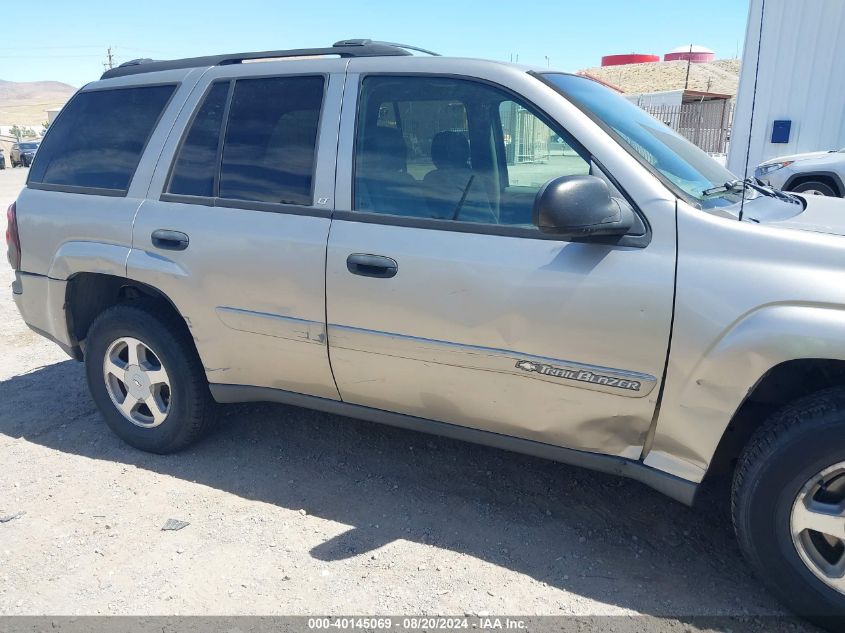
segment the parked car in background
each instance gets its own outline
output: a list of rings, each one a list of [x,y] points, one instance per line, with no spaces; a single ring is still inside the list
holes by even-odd
[[[4,170],[6,166],[6,161],[4,151],[1,147],[0,150],[0,170]]]
[[[814,152],[791,155],[768,160],[757,167],[754,177],[766,184],[782,190],[813,195],[821,195],[835,197],[845,197],[845,148],[837,150]]]
[[[10,153],[10,163],[13,168],[19,166],[30,167],[40,144],[40,140],[36,141],[23,141],[13,144]]]

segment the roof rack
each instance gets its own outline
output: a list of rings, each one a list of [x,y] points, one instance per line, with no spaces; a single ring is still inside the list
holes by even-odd
[[[236,64],[251,60],[299,57],[326,56],[338,56],[344,58],[358,57],[403,56],[411,55],[410,50],[433,55],[437,53],[413,46],[362,39],[349,39],[336,42],[332,47],[237,53],[162,61],[149,59],[137,59],[126,62],[115,68],[108,70],[102,74],[101,79],[105,79],[166,70]]]

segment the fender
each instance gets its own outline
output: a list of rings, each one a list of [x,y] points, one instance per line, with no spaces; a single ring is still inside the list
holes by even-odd
[[[126,261],[130,251],[129,246],[90,241],[69,241],[63,243],[55,253],[49,267],[47,275],[50,279],[61,280],[66,280],[76,273],[98,273],[121,277],[126,277]]]
[[[644,460],[645,464],[695,482],[701,481],[720,440],[733,416],[759,381],[770,369],[785,361],[817,358],[845,360],[845,307],[820,304],[800,304],[782,303],[762,306],[738,319],[702,356],[689,374],[683,377],[670,376],[651,448]]]
[[[125,277],[126,261],[130,249],[126,246],[93,241],[66,241],[58,248],[49,263],[46,275],[34,273],[20,273],[28,288],[27,292],[16,295],[18,306],[27,323],[56,342],[74,358],[80,359],[77,344],[69,329],[66,308],[67,282],[77,273],[100,273],[116,277]]]

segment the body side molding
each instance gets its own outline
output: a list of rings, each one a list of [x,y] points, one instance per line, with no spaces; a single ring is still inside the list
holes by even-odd
[[[645,373],[586,364],[572,361],[533,355],[515,351],[464,344],[333,324],[328,324],[328,334],[331,347],[385,355],[477,370],[509,374],[529,379],[534,379],[564,386],[594,390],[629,397],[645,397],[652,391],[657,381],[655,377]]]

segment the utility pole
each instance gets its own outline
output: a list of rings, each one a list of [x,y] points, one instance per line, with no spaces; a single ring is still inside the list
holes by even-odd
[[[690,44],[688,60],[686,74],[684,90],[688,90],[691,61],[691,59],[693,46],[694,45]]]
[[[112,48],[110,45],[107,50],[107,61],[103,63],[105,70],[109,70],[114,68],[114,63]]]

